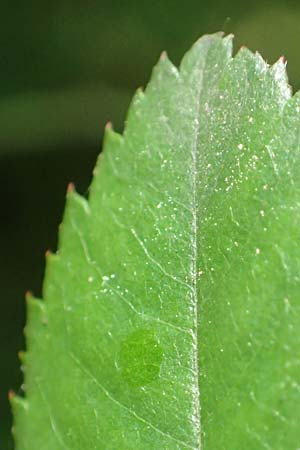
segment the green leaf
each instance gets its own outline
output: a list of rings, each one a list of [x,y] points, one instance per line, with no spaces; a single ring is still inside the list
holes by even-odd
[[[300,382],[299,328],[300,324],[299,284],[300,192],[299,152],[300,148],[300,101],[298,93],[291,99],[283,59],[270,68],[259,55],[242,48],[232,59],[231,36],[212,35],[201,38],[184,57],[178,71],[164,54],[155,69],[145,93],[138,91],[130,108],[123,137],[107,127],[104,150],[96,167],[88,201],[69,189],[64,220],[60,229],[59,252],[48,255],[42,301],[28,298],[27,351],[24,357],[26,399],[13,397],[16,450],[103,449],[107,450],[162,449],[254,450],[261,449],[292,450],[299,446]]]

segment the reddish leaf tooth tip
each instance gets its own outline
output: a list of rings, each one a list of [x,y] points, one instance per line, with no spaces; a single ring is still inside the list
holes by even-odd
[[[16,395],[14,391],[13,390],[9,390],[8,395],[8,397],[9,401],[13,400],[13,399]]]
[[[162,61],[166,60],[168,57],[167,53],[168,52],[164,51],[160,54],[160,56],[159,60]]]
[[[75,188],[75,187],[74,183],[70,182],[67,187],[67,194],[69,194],[73,192],[74,192]]]
[[[45,255],[46,258],[49,258],[52,254],[51,250],[47,249],[49,250],[46,250]]]
[[[280,56],[279,60],[278,61],[284,64],[286,64],[286,58],[284,56]]]
[[[108,121],[105,126],[105,131],[107,131],[112,130],[113,126],[111,121]]]
[[[25,298],[27,302],[33,295],[32,291],[28,290],[25,292]]]

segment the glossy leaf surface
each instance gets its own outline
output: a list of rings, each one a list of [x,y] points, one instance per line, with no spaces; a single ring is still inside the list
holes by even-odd
[[[129,110],[124,137],[107,128],[103,155],[97,163],[88,201],[69,189],[57,254],[48,256],[42,301],[28,298],[27,350],[24,356],[25,400],[14,396],[16,450],[75,450],[196,449],[219,450],[296,449],[299,442],[300,389],[299,232],[300,207],[299,198],[300,103],[298,94],[291,98],[282,59],[270,69],[259,55],[243,49],[233,58],[230,38],[214,35],[201,38],[184,57],[178,70],[163,54],[145,92],[138,91]]]

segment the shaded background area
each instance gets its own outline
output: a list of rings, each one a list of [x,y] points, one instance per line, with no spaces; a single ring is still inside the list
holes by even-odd
[[[171,60],[178,64],[183,54],[200,35],[222,29],[227,33],[234,32],[236,50],[241,44],[260,51],[270,64],[282,55],[287,56],[290,81],[296,91],[300,86],[300,5],[298,1],[266,0],[247,2],[242,1],[200,0],[146,2],[133,0],[108,2],[97,0],[30,0],[26,2],[18,0],[2,6],[0,22],[0,186],[1,201],[0,216],[0,277],[1,285],[0,342],[1,360],[0,383],[0,448],[10,450],[14,447],[10,436],[11,418],[7,397],[9,388],[21,393],[22,378],[17,352],[25,347],[23,333],[25,318],[24,292],[29,289],[40,297],[44,267],[44,254],[46,249],[56,250],[57,228],[62,216],[67,182],[74,181],[79,192],[87,194],[93,167],[101,146],[103,127],[108,120],[112,120],[116,129],[122,131],[127,107],[136,88],[145,85],[161,51],[167,49]]]

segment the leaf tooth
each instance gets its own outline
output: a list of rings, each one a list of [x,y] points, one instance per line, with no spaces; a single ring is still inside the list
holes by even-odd
[[[33,298],[33,294],[31,290],[27,290],[25,294],[25,299],[27,303],[29,299]]]
[[[113,123],[109,121],[105,124],[104,131],[104,136],[103,141],[102,152],[99,154],[98,159],[102,157],[103,156],[103,152],[107,152],[106,147],[109,147],[110,143],[110,142],[115,140],[119,142],[121,144],[123,143],[124,139],[123,135],[115,131]],[[136,90],[136,94],[141,94],[143,97],[144,95],[142,87],[141,87]]]
[[[160,54],[160,56],[156,65],[155,65],[153,70],[154,80],[155,82],[155,76],[156,76],[162,77],[163,73],[169,77],[174,77],[178,78],[179,77],[179,73],[178,69],[172,62],[169,58],[167,53],[168,52],[164,51]],[[152,82],[152,78],[151,76],[151,80]],[[149,86],[151,83],[150,81]]]
[[[113,128],[113,125],[111,121],[108,121],[106,124],[104,129],[106,130],[104,131],[109,130]]]
[[[14,419],[12,429],[11,429],[15,442],[17,448],[28,448],[24,443],[25,437],[20,432],[22,428],[24,431],[23,424],[23,420],[25,420],[27,414],[29,409],[29,404],[28,400],[23,397],[16,395],[11,389],[8,394],[8,398],[12,409]]]
[[[48,294],[49,286],[48,280],[54,280],[57,278],[56,275],[59,271],[59,264],[61,261],[60,248],[57,253],[52,253],[52,252],[48,250],[45,255],[46,262],[45,269],[44,279],[42,292],[44,300],[41,301],[46,307],[48,299]],[[52,287],[53,282],[50,285]]]
[[[65,226],[66,219],[69,215],[73,216],[77,213],[85,216],[89,216],[91,212],[88,200],[77,192],[74,183],[69,183],[67,187],[66,196],[66,201],[64,215],[63,219],[59,227],[59,240],[58,251],[55,256],[59,256],[62,244],[61,241],[61,235],[63,235],[63,231],[66,225]]]
[[[46,263],[50,263],[52,261],[56,258],[57,258],[57,254],[53,253],[50,249],[47,249],[45,253],[45,255]]]
[[[11,403],[16,395],[14,391],[10,389],[8,393],[8,399]]]
[[[159,59],[161,61],[165,61],[163,60],[168,59],[168,57],[167,50],[166,52],[165,50],[161,52]]]
[[[18,353],[18,357],[21,365],[20,366],[21,371],[24,375],[25,377],[27,366],[27,352],[20,350]],[[25,385],[23,382],[22,388],[25,393]]]
[[[41,350],[44,346],[44,340],[47,332],[46,328],[48,324],[47,306],[44,300],[33,297],[31,293],[27,293],[26,297],[27,307],[27,319],[24,334],[26,338],[26,352],[21,352],[22,370],[24,373],[24,380],[23,391],[28,385],[28,380],[30,381],[35,370],[35,366],[33,362],[37,354],[41,354]],[[18,398],[18,401],[23,401],[22,407],[25,407],[29,404],[22,398]],[[15,415],[17,424],[19,421]]]
[[[135,94],[130,105],[126,118],[123,136],[124,137],[125,142],[128,136],[131,141],[136,135],[136,130],[139,123],[144,123],[144,119],[148,114],[147,109],[155,97],[156,98],[164,97],[164,92],[168,92],[171,85],[175,91],[176,91],[181,80],[178,69],[170,60],[165,52],[163,52],[155,66],[154,66],[150,80],[146,87],[144,92],[140,87]]]
[[[26,352],[22,350],[21,349],[18,353],[18,357],[20,362],[21,362],[22,366],[25,362],[26,358]]]
[[[271,66],[270,71],[271,76],[273,77],[276,83],[279,87],[283,98],[284,105],[286,101],[291,97],[292,93],[292,89],[288,81],[288,77],[286,69],[287,62],[283,56],[282,56]]]
[[[32,306],[39,309],[45,314],[46,306],[43,300],[36,297],[35,297],[31,291],[27,291],[25,295],[25,298],[27,305],[31,307]],[[53,254],[49,251],[47,251],[46,253],[47,255],[51,255]]]
[[[29,292],[26,293],[27,313],[27,323],[24,329],[24,333],[27,339],[30,334],[30,330],[36,328],[40,329],[47,324],[47,307],[44,301],[36,298]],[[22,354],[24,355],[24,351]]]
[[[8,398],[11,405],[14,410],[15,410],[17,409],[27,413],[28,409],[28,401],[24,398],[18,395],[16,395],[14,391],[10,390],[8,394]]]
[[[131,110],[133,110],[137,108],[142,104],[145,97],[145,93],[143,87],[141,86],[137,88],[134,94],[130,103],[127,115],[127,117],[126,122],[128,119],[128,115],[130,114]]]
[[[140,88],[137,88],[133,96],[128,109],[126,116],[125,125],[123,134],[123,138],[126,139],[126,135],[128,134],[128,125],[131,121],[132,116],[133,117],[132,121],[135,122],[135,117],[141,115],[142,115],[142,111],[144,106],[146,96],[144,91],[142,87],[138,87]],[[104,147],[104,151],[106,152],[106,150]]]
[[[72,190],[67,191],[66,200],[66,208],[67,208],[69,203],[73,202],[74,203],[87,215],[91,214],[90,213],[89,203],[88,203],[87,199],[78,193],[76,191],[74,187]]]
[[[64,214],[63,219],[59,227],[59,238],[58,251],[55,256],[58,257],[62,249],[63,241],[63,237],[64,231],[67,226],[67,224],[71,219],[76,217],[77,213],[84,221],[84,217],[91,215],[90,214],[90,208],[88,200],[77,192],[73,183],[69,183],[66,194],[66,200]]]
[[[109,147],[111,142],[115,143],[116,142],[119,144],[123,144],[124,139],[122,135],[115,131],[112,122],[109,121],[105,126],[104,133],[103,146],[103,150],[102,154],[101,152],[98,159],[103,156],[102,155],[103,153],[104,152],[109,151]],[[138,88],[141,90],[141,95],[144,96],[144,93],[142,92],[142,88]],[[139,91],[140,90],[136,91],[139,92]],[[97,168],[97,163],[96,166]]]
[[[47,285],[47,280],[51,278],[56,270],[56,266],[60,259],[59,250],[57,253],[53,253],[50,249],[45,252],[45,263],[46,261],[45,267],[44,282],[43,286]],[[46,302],[47,295],[46,297],[44,290],[44,286],[43,289],[43,297]]]
[[[113,129],[113,125],[110,123],[108,123],[105,128],[103,146],[103,150],[98,157],[95,167],[93,171],[93,178],[90,186],[89,193],[89,204],[92,211],[95,200],[98,209],[99,205],[99,202],[101,198],[103,190],[102,188],[103,184],[103,179],[102,175],[103,167],[110,162],[113,161],[116,166],[118,164],[118,160],[121,155],[121,150],[124,144],[124,137]],[[141,98],[144,98],[144,93],[140,90],[135,94]],[[105,175],[105,169],[104,172]]]
[[[265,61],[260,53],[256,51],[255,53],[250,50],[246,47],[242,46],[238,51],[234,57],[232,63],[237,66],[240,65],[245,68],[245,73],[249,72],[248,66],[250,65],[256,74],[260,75],[267,72],[268,68],[267,62]]]
[[[75,190],[75,186],[73,182],[69,182],[68,186],[67,187],[67,195]]]
[[[287,62],[284,56],[280,56],[276,62],[271,66],[271,71],[280,71],[278,72],[283,73],[283,71],[286,75],[286,70]]]
[[[224,32],[220,32],[223,33],[223,40],[222,38],[223,45],[225,45],[228,50],[228,52],[230,52],[229,56],[232,56],[232,52],[233,44],[234,35],[233,33],[229,33],[226,37]]]
[[[94,185],[96,182],[95,178],[97,178],[102,166],[104,156],[108,153],[110,154],[113,150],[113,148],[118,147],[118,148],[122,146],[124,142],[124,138],[122,134],[118,133],[114,130],[111,122],[108,122],[105,127],[103,143],[103,151],[99,155],[95,166],[93,172],[94,177],[90,187],[89,202],[92,196],[91,192],[93,191]]]
[[[48,265],[51,266],[53,265],[53,270],[56,265],[52,263],[59,262],[59,260],[67,251],[68,253],[70,238],[70,234],[74,234],[74,225],[80,223],[82,228],[82,224],[86,222],[86,219],[90,216],[91,212],[90,206],[88,200],[76,192],[75,188],[67,189],[65,209],[63,219],[59,227],[58,244],[58,250],[55,255],[51,254],[47,260],[47,264],[46,268],[48,272]]]
[[[151,98],[152,92],[156,92],[158,90],[162,91],[168,88],[171,82],[177,82],[180,78],[178,69],[169,58],[166,51],[161,53],[161,54],[156,64],[153,68],[149,83],[147,85],[144,94],[141,90],[137,90],[130,107],[129,110],[128,118],[135,114],[137,109],[143,105],[143,100],[148,97]],[[127,132],[127,126],[126,129]]]

